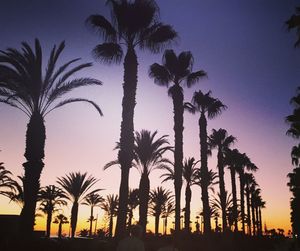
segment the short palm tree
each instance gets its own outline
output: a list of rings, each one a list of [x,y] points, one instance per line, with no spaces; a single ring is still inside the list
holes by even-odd
[[[90,193],[86,195],[82,204],[85,205],[90,206],[91,209],[90,214],[89,223],[90,221],[89,236],[92,236],[92,232],[93,222],[95,220],[93,214],[94,207],[100,207],[102,202],[104,201],[104,198],[100,195],[98,193],[94,192],[95,193]]]
[[[67,197],[64,191],[61,189],[53,185],[48,185],[48,186],[41,188],[38,195],[39,199],[41,203],[39,209],[44,213],[47,215],[46,226],[46,237],[50,237],[51,227],[52,217],[53,213],[57,211],[57,207],[60,206],[66,206],[67,202],[66,201]]]
[[[101,207],[109,217],[109,237],[112,238],[113,228],[113,217],[117,216],[118,211],[118,207],[119,201],[118,195],[110,194],[111,195],[107,195],[105,199],[102,203]]]
[[[204,218],[204,232],[206,233],[211,231],[210,216],[209,198],[208,187],[208,166],[207,162],[208,156],[207,131],[207,118],[212,119],[216,117],[221,114],[223,110],[228,108],[218,99],[211,96],[211,90],[205,94],[200,90],[198,92],[196,91],[193,96],[192,103],[187,103],[186,106],[187,110],[194,114],[194,113],[198,112],[200,115],[198,122],[199,128],[200,145],[201,173],[203,176],[201,179],[203,180],[201,188]]]
[[[196,174],[198,170],[196,167],[199,161],[195,161],[195,159],[193,158],[187,158],[189,159],[185,159],[183,167],[183,177],[186,183],[185,198],[185,212],[184,216],[185,224],[185,229],[187,233],[190,233],[190,206],[192,194],[191,187],[193,185],[196,183],[196,178],[197,178]]]
[[[87,193],[95,184],[98,180],[95,178],[91,176],[87,176],[87,173],[73,172],[72,172],[63,177],[58,178],[57,182],[64,190],[68,196],[68,198],[73,204],[72,203],[71,216],[71,237],[74,238],[76,230],[77,221],[78,215],[78,209],[79,205],[85,198],[88,194]],[[101,189],[96,189],[90,192],[91,193],[95,193],[99,191]]]
[[[56,67],[58,59],[62,52],[65,46],[64,42],[60,43],[57,48],[55,45],[51,51],[46,70],[43,74],[42,67],[42,49],[39,40],[36,38],[33,50],[28,43],[22,42],[22,50],[10,48],[5,51],[0,51],[0,80],[1,84],[0,97],[0,102],[19,109],[29,117],[29,122],[27,126],[25,155],[26,161],[23,165],[25,170],[24,179],[24,206],[21,215],[21,232],[26,235],[30,235],[33,233],[34,219],[37,197],[40,186],[40,177],[44,165],[43,161],[46,135],[44,118],[47,114],[52,111],[67,104],[84,101],[93,105],[102,116],[100,107],[90,100],[79,98],[71,98],[61,99],[68,93],[80,87],[91,85],[100,85],[101,81],[90,78],[78,78],[70,80],[71,76],[83,69],[91,66],[91,63],[81,64],[72,68],[69,67],[80,59],[74,59],[69,61],[58,68]]]
[[[58,238],[61,238],[62,236],[62,228],[63,224],[69,224],[68,218],[62,214],[60,214],[56,216],[53,222],[55,224],[59,224],[58,227]]]
[[[121,167],[121,180],[119,197],[120,203],[120,210],[118,216],[116,230],[117,235],[121,235],[125,234],[126,228],[126,215],[128,195],[128,182],[129,172],[133,158],[134,140],[134,110],[136,102],[138,63],[136,52],[136,48],[147,49],[152,53],[156,53],[160,52],[162,48],[171,43],[177,36],[176,32],[169,26],[158,21],[158,17],[159,9],[154,0],[108,0],[107,2],[111,11],[111,22],[101,15],[91,15],[87,20],[87,24],[100,34],[103,39],[103,43],[97,45],[93,51],[96,58],[105,63],[120,63],[123,57],[124,51],[127,51],[124,60],[124,81],[123,86],[122,117],[120,139],[120,148],[118,157]]]
[[[3,165],[5,163],[1,162],[0,163],[0,195],[9,196],[7,195],[14,187],[15,183],[11,176],[12,174],[11,172],[6,169],[5,168]],[[9,191],[6,190],[9,189]]]
[[[164,210],[169,200],[172,198],[171,191],[167,190],[162,187],[158,187],[155,189],[151,190],[150,195],[150,212],[155,218],[155,235],[158,235],[159,231],[159,223],[160,217]]]
[[[236,141],[236,138],[231,135],[228,135],[227,131],[224,129],[220,128],[219,130],[212,129],[212,133],[209,137],[209,144],[211,148],[211,149],[216,148],[217,148],[218,152],[217,154],[218,164],[219,186],[220,190],[220,197],[222,209],[222,224],[223,232],[225,231],[227,227],[226,210],[226,200],[224,176],[224,158],[226,150]]]
[[[156,84],[167,87],[169,96],[173,99],[174,125],[175,147],[174,152],[174,172],[175,178],[174,182],[175,190],[175,231],[180,231],[180,198],[182,183],[183,149],[183,128],[184,98],[183,85],[190,87],[196,83],[202,78],[206,76],[206,73],[202,70],[193,72],[193,57],[190,51],[182,52],[177,56],[173,50],[166,50],[162,59],[162,65],[155,63],[150,66],[149,75],[153,79]],[[170,82],[173,85],[169,88]]]

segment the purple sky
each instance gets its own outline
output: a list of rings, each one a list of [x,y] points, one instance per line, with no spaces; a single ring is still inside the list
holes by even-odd
[[[300,61],[299,54],[300,50],[293,47],[296,37],[295,31],[288,33],[284,23],[294,12],[295,7],[300,1],[284,0],[227,0],[160,0],[161,19],[164,23],[171,24],[181,37],[174,49],[177,53],[188,50],[194,54],[194,70],[202,69],[208,72],[208,79],[200,81],[199,85],[185,91],[185,99],[189,102],[194,91],[200,89],[204,91],[212,90],[213,96],[222,100],[229,108],[218,118],[209,123],[209,130],[222,127],[239,139],[235,147],[247,153],[260,169],[256,176],[262,188],[262,194],[267,203],[267,222],[271,225],[288,224],[289,216],[289,196],[286,175],[292,168],[289,155],[291,146],[297,143],[284,135],[287,128],[283,118],[293,111],[288,101],[294,94],[300,78],[299,65]],[[42,178],[42,185],[53,184],[57,177],[71,171],[84,170],[100,178],[99,187],[106,188],[105,193],[117,193],[119,186],[119,171],[116,167],[103,173],[101,168],[107,162],[116,158],[116,152],[112,151],[116,141],[118,141],[121,115],[122,79],[123,71],[122,66],[106,66],[96,62],[92,68],[83,72],[81,75],[95,77],[103,81],[103,86],[99,88],[88,88],[77,91],[73,96],[87,97],[97,102],[103,110],[105,116],[101,119],[93,109],[84,104],[75,104],[56,111],[46,117],[47,133],[45,167]],[[91,50],[101,40],[84,25],[85,19],[91,14],[101,14],[108,16],[109,12],[103,1],[55,0],[30,0],[24,1],[2,0],[0,11],[0,49],[11,47],[19,48],[21,41],[32,42],[35,37],[39,38],[44,49],[45,59],[54,44],[66,39],[66,47],[61,62],[78,57],[83,58],[82,62],[93,61]],[[170,143],[173,143],[172,104],[166,89],[155,85],[147,75],[149,65],[155,62],[161,63],[161,54],[151,55],[147,52],[138,52],[139,62],[139,78],[135,119],[135,127],[138,131],[143,128],[170,135]],[[0,161],[17,176],[22,173],[25,133],[27,118],[18,111],[1,104],[0,109],[1,120],[0,131]],[[199,159],[199,147],[197,117],[186,113],[185,118],[184,147],[186,157],[194,156]],[[195,188],[194,212],[199,211],[200,190]],[[131,187],[136,187],[138,183],[138,172],[131,170]],[[153,173],[151,188],[159,184],[159,173]],[[215,169],[215,152],[210,162],[210,168]],[[226,189],[231,190],[229,182]],[[0,199],[0,214],[2,205]],[[171,182],[167,187],[172,188]]]

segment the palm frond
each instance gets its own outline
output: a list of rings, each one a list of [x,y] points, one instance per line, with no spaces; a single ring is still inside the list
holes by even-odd
[[[187,77],[186,82],[187,87],[189,88],[199,81],[201,79],[205,77],[207,77],[207,73],[205,71],[201,70],[199,71],[190,73]]]
[[[159,85],[168,87],[168,85],[172,79],[171,75],[170,74],[167,69],[163,66],[156,63],[155,63],[151,65],[149,71],[149,76],[154,79],[154,82]]]
[[[93,50],[93,52],[92,52],[95,59],[107,64],[117,63],[118,64],[120,63],[122,58],[123,58],[123,51],[120,45],[116,43],[104,43],[96,46]]]

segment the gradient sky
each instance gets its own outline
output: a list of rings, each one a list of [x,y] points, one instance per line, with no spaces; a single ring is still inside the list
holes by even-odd
[[[195,57],[194,70],[204,69],[209,77],[185,92],[185,100],[190,101],[194,91],[200,89],[205,92],[212,89],[212,96],[219,98],[229,108],[222,115],[208,123],[209,132],[213,128],[224,128],[238,139],[234,147],[247,154],[259,168],[256,178],[262,190],[262,195],[267,207],[263,213],[263,221],[270,227],[290,229],[289,216],[289,195],[286,174],[291,171],[290,148],[297,143],[285,135],[288,126],[283,119],[293,111],[289,102],[299,84],[299,51],[293,47],[296,37],[295,32],[287,32],[284,22],[294,13],[294,9],[300,2],[293,0],[227,0],[157,0],[161,10],[161,19],[164,23],[171,24],[180,36],[177,46],[173,47],[176,52],[191,51]],[[86,97],[96,102],[103,109],[104,117],[99,117],[96,111],[86,104],[76,104],[67,106],[50,114],[46,118],[47,135],[45,153],[45,166],[41,179],[41,186],[55,184],[56,178],[72,171],[86,171],[100,179],[97,186],[105,189],[102,194],[118,193],[120,176],[119,167],[112,168],[104,172],[102,168],[104,164],[116,158],[117,154],[113,149],[119,137],[120,130],[123,66],[108,66],[95,62],[93,67],[76,75],[94,77],[103,81],[103,86],[80,89],[72,94],[73,97]],[[40,39],[46,60],[53,45],[65,40],[66,48],[60,62],[79,57],[85,62],[93,62],[91,51],[101,40],[84,25],[85,19],[92,14],[110,15],[104,0],[42,0],[1,0],[0,17],[0,50],[9,47],[20,48],[20,41],[32,43],[35,37]],[[137,100],[135,115],[135,129],[158,130],[159,135],[168,134],[173,145],[173,126],[172,101],[167,95],[167,89],[155,85],[147,74],[149,65],[155,62],[161,63],[162,54],[154,55],[138,51],[139,65]],[[17,110],[1,104],[0,109],[1,120],[0,129],[0,160],[15,175],[21,175],[23,170],[26,125],[29,119]],[[185,113],[184,156],[199,159],[200,154],[197,121],[199,117]],[[196,187],[193,189],[192,208],[192,218],[201,210],[200,189]],[[6,199],[0,198],[0,213],[17,213],[21,210]],[[85,226],[90,210],[83,205],[80,209],[80,225]],[[134,188],[138,186],[139,179],[138,171],[131,169],[130,187]],[[152,172],[151,177],[151,189],[160,184],[159,172]],[[209,167],[216,171],[216,152],[209,161]],[[45,219],[39,219],[37,228],[44,229]],[[228,170],[226,176],[226,189],[231,190]],[[165,187],[173,189],[172,182]],[[70,208],[65,210],[65,214],[69,215]],[[99,211],[99,216],[104,213]]]

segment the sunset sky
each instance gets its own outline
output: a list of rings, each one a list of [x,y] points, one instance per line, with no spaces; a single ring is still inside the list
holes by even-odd
[[[266,203],[266,207],[263,211],[263,221],[270,228],[279,228],[290,229],[289,214],[289,194],[286,175],[292,170],[290,155],[291,147],[297,143],[285,135],[288,126],[283,119],[293,111],[288,101],[294,95],[300,79],[300,50],[293,47],[296,37],[295,31],[288,32],[284,23],[294,12],[295,6],[299,5],[300,1],[290,0],[186,0],[157,0],[161,13],[161,21],[174,27],[181,37],[173,48],[178,54],[182,51],[191,51],[194,56],[194,70],[204,69],[209,76],[191,89],[185,89],[185,101],[190,101],[194,92],[199,89],[206,93],[210,89],[213,95],[229,107],[222,115],[208,123],[208,130],[224,128],[238,140],[234,147],[247,154],[259,168],[255,176],[262,190],[262,196]],[[41,186],[56,184],[56,179],[72,171],[86,172],[100,179],[96,187],[105,189],[102,194],[119,193],[120,170],[116,166],[103,172],[103,165],[117,157],[117,151],[112,151],[120,135],[123,64],[106,66],[94,60],[90,51],[102,40],[84,25],[84,21],[90,14],[101,14],[109,18],[109,11],[104,0],[28,0],[24,1],[12,0],[2,0],[0,10],[0,50],[8,47],[19,48],[22,41],[26,41],[33,45],[34,38],[39,38],[42,45],[45,63],[53,46],[65,39],[66,48],[61,58],[60,64],[74,58],[81,57],[83,62],[95,62],[92,67],[75,76],[93,77],[102,81],[104,86],[84,88],[72,93],[71,97],[86,97],[96,102],[103,109],[104,117],[100,117],[95,109],[83,103],[72,104],[49,114],[45,119],[47,134],[45,153],[45,165],[41,179]],[[158,136],[168,134],[170,143],[174,144],[172,102],[168,96],[166,88],[156,86],[148,76],[149,66],[155,62],[161,63],[162,54],[152,55],[148,52],[138,51],[139,69],[138,78],[137,101],[134,121],[136,130],[147,129],[153,131],[158,130]],[[15,176],[23,174],[26,125],[28,120],[24,113],[0,103],[0,160]],[[198,132],[198,115],[184,114],[184,156],[200,159],[200,152]],[[201,192],[199,187],[193,187],[192,203],[192,221],[201,209]],[[0,196],[0,214],[12,214],[21,212],[19,207]],[[79,210],[80,229],[87,226],[86,220],[89,216],[89,207],[81,206]],[[138,188],[139,176],[137,170],[132,169],[130,175],[130,188]],[[150,176],[152,188],[161,185],[160,172],[155,170]],[[216,151],[209,160],[209,168],[216,171]],[[38,220],[37,229],[45,229],[45,217]],[[226,171],[226,190],[231,191],[228,169]],[[173,183],[162,184],[169,189],[173,189]],[[96,213],[102,218],[103,213],[99,208]],[[70,215],[70,207],[63,212]]]

